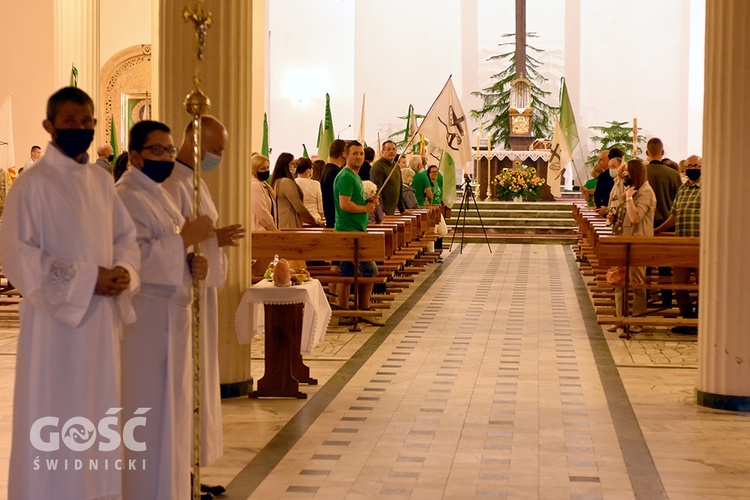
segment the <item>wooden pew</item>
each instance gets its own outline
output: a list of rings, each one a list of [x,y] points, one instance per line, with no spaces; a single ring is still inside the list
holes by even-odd
[[[266,231],[253,233],[251,237],[252,244],[251,257],[263,263],[272,261],[275,255],[288,260],[354,261],[354,277],[328,276],[315,276],[323,283],[342,283],[355,285],[354,304],[358,306],[358,285],[365,283],[386,283],[387,276],[360,277],[358,265],[360,261],[385,261],[385,232],[345,232],[298,230],[286,230],[284,231]],[[368,316],[380,316],[383,312],[378,310],[366,311],[357,309],[333,311],[334,316],[349,316],[357,319]],[[351,330],[358,331],[356,322]]]
[[[613,266],[625,266],[627,279],[623,291],[624,297],[628,297],[629,291],[633,289],[659,290],[665,288],[676,290],[698,291],[698,283],[676,284],[661,282],[630,283],[628,270],[631,266],[642,267],[679,267],[698,268],[700,260],[700,237],[690,237],[658,236],[654,237],[642,236],[600,236],[596,244],[596,253],[599,265],[605,268]],[[599,324],[621,324],[628,325],[637,324],[647,326],[697,326],[697,319],[683,318],[670,318],[652,314],[636,317],[629,316],[627,310],[627,301],[624,301],[624,317],[599,316]]]

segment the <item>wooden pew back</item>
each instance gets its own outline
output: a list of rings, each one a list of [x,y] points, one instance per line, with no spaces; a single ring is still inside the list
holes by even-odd
[[[275,255],[288,260],[334,260],[353,261],[356,253],[359,261],[383,261],[385,257],[385,235],[381,232],[340,232],[296,231],[259,231],[251,234],[252,248],[251,258],[262,261],[271,261]]]
[[[597,241],[596,251],[601,266],[621,266],[626,264],[627,259],[629,266],[674,267],[699,267],[700,255],[700,237],[683,237],[661,236],[656,237],[640,236],[600,236]]]

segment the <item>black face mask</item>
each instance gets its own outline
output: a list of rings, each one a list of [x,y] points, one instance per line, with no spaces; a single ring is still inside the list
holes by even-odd
[[[144,174],[157,183],[163,183],[170,175],[174,166],[174,161],[162,161],[158,160],[144,159],[144,164],[141,170]]]
[[[685,172],[686,176],[692,181],[694,182],[701,178],[701,169],[692,168],[690,169],[686,169]]]
[[[632,186],[632,180],[629,175],[625,175],[623,178],[623,180],[624,186],[628,187]]]
[[[94,129],[55,129],[56,133],[56,143],[68,157],[74,158],[85,152],[89,147],[94,137]]]
[[[109,155],[107,158],[109,163],[110,163],[114,160],[115,156],[113,155]]]
[[[265,182],[265,181],[269,179],[270,175],[270,170],[268,171],[263,171],[265,172],[258,171],[257,174],[258,179]]]

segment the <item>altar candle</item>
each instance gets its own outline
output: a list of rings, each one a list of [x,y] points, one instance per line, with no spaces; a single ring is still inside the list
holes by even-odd
[[[488,157],[490,156],[489,153],[491,150],[491,136],[488,136],[487,138],[488,144],[488,148],[487,146],[488,152]]]
[[[480,136],[481,135],[477,134],[476,151],[476,157],[479,158],[480,156]]]
[[[487,181],[486,200],[489,201],[492,196],[492,183],[491,160],[490,148],[491,140],[489,134],[486,139],[487,139]]]

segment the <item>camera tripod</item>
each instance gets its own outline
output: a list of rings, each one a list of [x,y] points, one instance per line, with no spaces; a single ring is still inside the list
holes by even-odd
[[[451,249],[460,223],[461,223],[461,240],[459,253],[462,254],[464,243],[464,239],[466,220],[466,213],[469,208],[469,200],[473,201],[475,211],[479,219],[490,253],[492,253],[491,246],[478,207],[471,185],[471,179],[468,174],[464,174],[463,193],[450,245],[448,249]],[[463,213],[463,221],[461,218]]]

